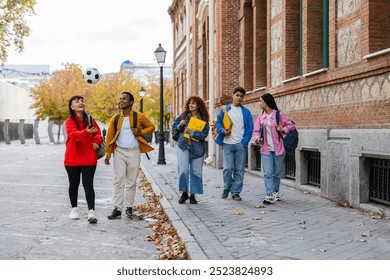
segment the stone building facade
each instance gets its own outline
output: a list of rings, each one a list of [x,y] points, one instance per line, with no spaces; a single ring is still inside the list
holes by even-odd
[[[254,121],[260,112],[258,101],[261,94],[268,92],[274,95],[279,108],[295,121],[300,134],[299,146],[294,156],[287,158],[284,183],[297,188],[305,189],[334,201],[355,207],[380,207],[381,211],[389,211],[390,199],[390,5],[388,1],[374,0],[204,0],[173,0],[169,10],[173,24],[174,62],[174,115],[179,114],[185,98],[193,94],[199,95],[211,104],[214,116],[220,106],[229,103],[232,90],[237,86],[243,86],[247,91],[244,103],[252,111]],[[252,143],[248,149],[247,171],[262,174],[258,148]],[[215,167],[221,167],[221,151],[217,149]]]

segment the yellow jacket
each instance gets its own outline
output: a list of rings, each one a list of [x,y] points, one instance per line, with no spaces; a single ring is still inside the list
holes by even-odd
[[[110,120],[109,125],[107,130],[106,139],[106,156],[110,156],[114,151],[116,147],[116,140],[118,136],[121,129],[123,123],[124,117],[123,113],[121,112],[118,120],[116,130],[115,127],[115,114]],[[144,113],[137,112],[137,127],[143,135],[146,135],[155,132],[155,127],[151,121],[147,117]],[[135,136],[138,141],[141,153],[146,153],[154,150],[142,136]],[[133,111],[130,111],[129,116],[129,122],[132,127],[133,124]]]

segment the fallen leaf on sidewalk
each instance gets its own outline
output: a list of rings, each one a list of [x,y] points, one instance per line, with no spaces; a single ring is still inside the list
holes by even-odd
[[[367,231],[362,233],[361,236],[364,237],[371,237],[372,235],[371,231],[369,230]]]
[[[261,220],[263,218],[255,217],[253,218],[251,219],[253,220]]]
[[[144,198],[146,199],[147,203],[140,205],[136,205],[132,208],[136,211],[143,213],[143,217],[146,221],[150,222],[149,227],[152,228],[154,233],[143,238],[147,241],[154,243],[159,251],[159,259],[176,260],[187,260],[187,253],[185,249],[185,246],[181,241],[177,234],[177,232],[168,219],[159,201],[163,197],[162,193],[157,196],[153,191],[150,184],[141,170],[139,178],[140,182],[139,187],[145,192]]]
[[[236,210],[235,212],[234,210],[234,215],[243,215],[246,213],[240,210]]]
[[[265,206],[263,205],[256,205],[255,208],[265,208]]]

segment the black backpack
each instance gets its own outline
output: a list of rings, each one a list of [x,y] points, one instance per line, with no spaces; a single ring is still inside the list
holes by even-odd
[[[287,154],[294,154],[298,144],[299,136],[298,131],[295,129],[291,131],[283,138],[280,132],[278,131],[279,136],[282,138],[284,146],[285,149]],[[281,111],[277,110],[276,115],[276,122],[279,126],[280,115],[280,112]],[[296,123],[292,121],[294,124]]]

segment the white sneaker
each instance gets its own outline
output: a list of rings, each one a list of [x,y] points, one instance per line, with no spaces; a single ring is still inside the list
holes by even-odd
[[[79,214],[78,207],[73,207],[69,215],[69,218],[73,220],[78,220],[79,218]]]
[[[275,201],[281,201],[282,200],[279,192],[274,192],[273,195]]]
[[[88,222],[93,224],[97,223],[98,220],[97,219],[95,215],[94,209],[93,211],[92,209],[88,211]]]
[[[266,204],[271,204],[275,203],[275,200],[273,195],[267,195],[264,200],[263,203]]]

